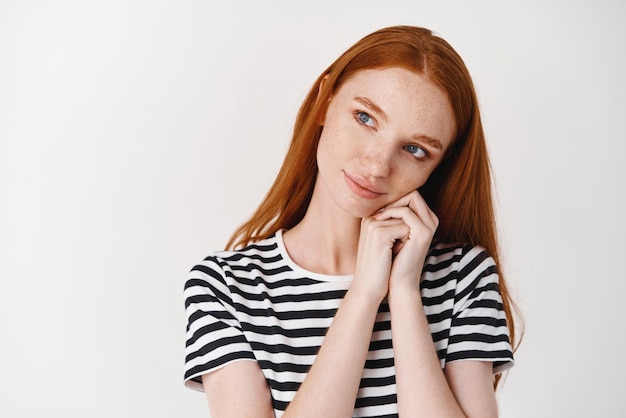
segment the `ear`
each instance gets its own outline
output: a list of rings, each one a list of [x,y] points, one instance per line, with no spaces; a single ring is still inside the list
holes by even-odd
[[[327,73],[320,81],[318,88],[318,92],[316,100],[316,105],[319,106],[319,115],[318,122],[319,126],[324,126],[325,122],[325,118],[328,106],[332,98],[332,90],[329,94],[327,101],[324,103],[319,103],[322,93],[324,85],[329,77]]]

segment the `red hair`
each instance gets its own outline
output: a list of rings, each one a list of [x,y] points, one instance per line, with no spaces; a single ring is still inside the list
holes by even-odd
[[[317,147],[323,127],[318,122],[323,119],[327,104],[333,91],[337,91],[352,75],[361,70],[394,67],[401,67],[425,76],[445,92],[453,109],[456,129],[456,135],[444,159],[419,191],[441,222],[434,238],[444,242],[482,245],[494,259],[499,268],[500,262],[491,181],[491,169],[475,91],[471,77],[462,59],[448,43],[427,29],[409,26],[396,26],[381,29],[364,37],[342,54],[314,83],[297,115],[292,140],[281,169],[272,187],[252,217],[235,231],[227,244],[227,248],[241,247],[270,236],[281,229],[291,229],[303,219],[312,195],[318,169],[316,159]],[[516,349],[514,305],[501,271],[499,285],[511,339]],[[497,375],[494,384],[495,388],[501,375]]]

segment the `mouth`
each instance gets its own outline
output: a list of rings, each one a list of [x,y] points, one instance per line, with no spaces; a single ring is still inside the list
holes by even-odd
[[[344,179],[349,188],[357,195],[363,198],[370,199],[374,199],[386,194],[383,192],[374,185],[365,179],[359,176],[353,174],[349,174],[343,170]]]

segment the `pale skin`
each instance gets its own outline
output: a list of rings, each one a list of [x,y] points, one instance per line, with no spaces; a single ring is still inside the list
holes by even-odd
[[[420,277],[426,255],[439,221],[417,191],[441,160],[455,133],[452,111],[444,93],[425,77],[401,68],[359,71],[333,94],[329,102],[317,156],[319,172],[309,207],[302,221],[284,234],[285,245],[292,259],[307,270],[328,274],[353,274],[353,280],[338,310],[312,367],[283,417],[351,417],[379,305],[387,295],[390,308],[399,414],[404,417],[497,417],[497,407],[492,382],[492,362],[460,361],[450,363],[442,370],[435,351],[420,295]],[[213,418],[250,416],[274,417],[270,392],[260,367],[254,362],[240,361],[204,375],[202,379]]]

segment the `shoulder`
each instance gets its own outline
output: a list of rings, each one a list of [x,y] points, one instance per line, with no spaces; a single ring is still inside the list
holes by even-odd
[[[242,293],[239,289],[252,286],[259,280],[258,276],[264,276],[267,271],[272,272],[272,264],[276,262],[276,257],[280,257],[276,250],[277,246],[274,238],[270,238],[257,242],[239,250],[225,251],[216,251],[194,265],[188,273],[184,285],[184,292],[187,308],[197,303],[216,302],[229,306],[233,305],[233,295]],[[260,275],[256,273],[260,271],[264,273]]]
[[[275,236],[272,236],[268,238],[251,244],[243,248],[235,250],[220,250],[214,252],[192,267],[191,272],[219,269],[237,268],[239,266],[245,266],[251,264],[269,264],[280,260],[280,254]]]
[[[273,235],[267,238],[250,244],[243,248],[235,250],[225,250],[214,253],[213,257],[220,260],[223,265],[231,266],[232,268],[243,267],[251,265],[255,265],[260,267],[269,266],[275,263],[282,261],[281,253],[278,245],[276,236]]]
[[[444,274],[455,273],[458,275],[465,276],[476,270],[487,269],[493,269],[494,273],[496,269],[495,261],[483,246],[477,245],[453,243],[434,242],[430,249],[425,262],[424,271],[428,272]]]
[[[429,289],[437,288],[452,291],[456,302],[465,300],[482,292],[491,290],[498,292],[498,285],[499,279],[495,261],[484,247],[479,245],[446,243],[437,242],[432,245],[426,258],[422,277],[423,287]]]
[[[187,278],[186,287],[197,285],[207,285],[226,286],[235,282],[244,281],[257,276],[254,272],[259,272],[261,276],[269,277],[285,269],[283,258],[277,244],[275,235],[237,250],[222,250],[214,252],[193,266],[189,272]]]

